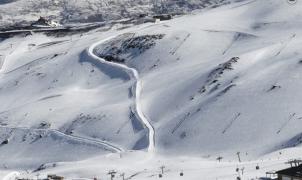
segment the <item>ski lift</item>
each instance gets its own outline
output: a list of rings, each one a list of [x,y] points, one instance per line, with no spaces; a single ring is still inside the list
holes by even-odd
[[[184,176],[184,173],[182,172],[180,172],[180,176]]]
[[[162,178],[162,174],[159,174],[159,178]]]
[[[259,170],[260,168],[258,164],[257,163],[256,170]]]

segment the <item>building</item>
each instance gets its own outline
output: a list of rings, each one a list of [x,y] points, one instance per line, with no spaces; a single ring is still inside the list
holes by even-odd
[[[276,173],[278,176],[278,180],[302,180],[302,166],[301,164],[297,166],[293,166],[289,168],[282,170],[276,172]]]

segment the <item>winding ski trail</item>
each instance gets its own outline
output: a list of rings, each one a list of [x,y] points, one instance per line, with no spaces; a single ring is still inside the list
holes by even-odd
[[[130,76],[134,78],[136,83],[135,83],[134,87],[135,93],[135,103],[136,113],[138,117],[148,130],[148,139],[149,143],[148,148],[148,152],[152,152],[151,153],[155,151],[155,132],[154,128],[144,114],[141,107],[142,107],[140,100],[141,96],[142,88],[142,81],[141,81],[137,70],[133,68],[127,66],[123,64],[112,62],[107,61],[104,59],[99,57],[94,53],[94,49],[99,45],[117,36],[113,36],[100,41],[95,43],[88,48],[88,53],[92,58],[96,59],[105,64],[107,64],[120,69],[127,72]]]

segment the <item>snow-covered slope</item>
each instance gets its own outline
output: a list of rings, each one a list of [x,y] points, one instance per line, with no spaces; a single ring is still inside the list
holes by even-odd
[[[301,59],[299,55],[300,33],[299,28],[301,24],[298,20],[300,13],[301,4],[293,6],[288,5],[286,1],[251,1],[218,9],[198,15],[188,16],[162,24],[156,25],[138,32],[134,37],[124,35],[108,43],[109,50],[104,47],[100,47],[99,54],[112,60],[111,54],[119,54],[112,61],[122,61],[135,68],[142,74],[143,89],[142,100],[144,111],[156,129],[156,148],[158,152],[169,154],[216,155],[231,156],[236,158],[236,153],[240,152],[245,155],[247,159],[300,143],[296,141],[300,136],[301,116],[300,91],[300,69]],[[159,35],[164,34],[163,38],[155,41],[157,45],[153,45],[148,34]],[[135,42],[141,38],[145,39],[145,44]],[[144,52],[144,45],[148,50]]]
[[[154,24],[150,23],[130,27],[117,24],[109,30],[105,28],[58,38],[41,34],[35,34],[25,37],[17,36],[3,40],[0,45],[1,62],[0,89],[0,115],[1,135],[0,158],[7,169],[24,168],[36,168],[43,163],[55,163],[55,167],[48,167],[45,172],[64,173],[72,178],[77,174],[94,176],[95,169],[103,168],[99,174],[104,175],[105,171],[115,168],[127,169],[139,179],[147,179],[158,175],[153,166],[159,166],[163,157],[168,158],[167,162],[172,166],[175,157],[175,171],[194,166],[190,163],[207,168],[220,168],[218,164],[212,165],[204,160],[215,160],[219,156],[228,161],[235,161],[239,155],[242,161],[254,160],[263,158],[276,160],[266,163],[266,169],[270,166],[281,167],[283,160],[288,158],[283,154],[300,155],[302,115],[301,108],[301,59],[300,46],[302,42],[302,24],[299,20],[302,4],[289,5],[285,0],[248,0]],[[228,174],[222,170],[217,175],[226,179],[234,179],[236,172]],[[206,165],[195,164],[196,159],[193,160],[187,157],[202,157]],[[155,152],[154,156],[145,156],[148,148]],[[227,167],[235,168],[238,164],[223,164]],[[126,164],[135,160],[132,167],[126,168]],[[77,164],[56,162],[77,161]],[[255,160],[249,168],[260,162]],[[218,178],[207,174],[208,179]],[[287,151],[288,147],[298,147]],[[205,170],[204,174],[213,172]],[[116,154],[103,155],[111,152]],[[178,156],[187,156],[182,159]]]
[[[1,156],[9,162],[14,163],[11,161],[33,158],[40,164],[47,161],[51,163],[54,159],[43,160],[43,157],[53,157],[58,160],[72,160],[92,156],[96,153],[116,152],[116,149],[142,149],[147,147],[146,137],[147,133],[142,125],[133,114],[134,99],[129,94],[129,89],[133,83],[128,74],[96,60],[89,56],[86,48],[94,42],[105,37],[108,33],[93,32],[93,35],[83,35],[79,34],[72,37],[54,38],[43,35],[36,35],[24,37],[17,37],[5,40],[1,45],[1,52],[5,57],[1,72],[1,103],[0,123],[1,127],[1,141],[9,140],[9,144],[1,146]],[[13,153],[12,149],[18,152],[15,159],[10,159],[9,154]],[[74,151],[68,151],[70,147]],[[68,155],[62,152],[67,151]],[[21,146],[23,150],[19,152]],[[86,148],[87,150],[79,151]]]

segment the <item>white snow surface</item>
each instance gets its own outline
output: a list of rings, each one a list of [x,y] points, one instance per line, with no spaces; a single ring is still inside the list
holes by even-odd
[[[302,3],[291,5],[282,0],[247,0],[153,24],[149,23],[129,27],[118,24],[110,28],[96,29],[88,32],[58,37],[37,33],[27,36],[16,36],[0,41],[0,144],[1,177],[10,179],[14,176],[33,177],[37,175],[60,174],[69,179],[98,177],[109,180],[108,170],[117,170],[119,174],[125,172],[128,179],[157,179],[160,172],[159,166],[166,165],[163,179],[234,179],[238,176],[236,168],[244,168],[243,180],[266,176],[265,172],[286,167],[284,161],[301,156],[302,123],[301,100],[302,85],[301,81],[302,65],[300,49],[302,41],[302,24],[300,20]],[[124,62],[105,61],[108,50],[118,50],[117,57]],[[44,163],[42,171],[32,172]],[[262,168],[258,171],[254,168],[257,164]],[[238,162],[237,155],[238,151],[242,162]],[[222,162],[216,162],[217,157],[222,157]],[[185,173],[184,177],[179,176],[180,171]]]

